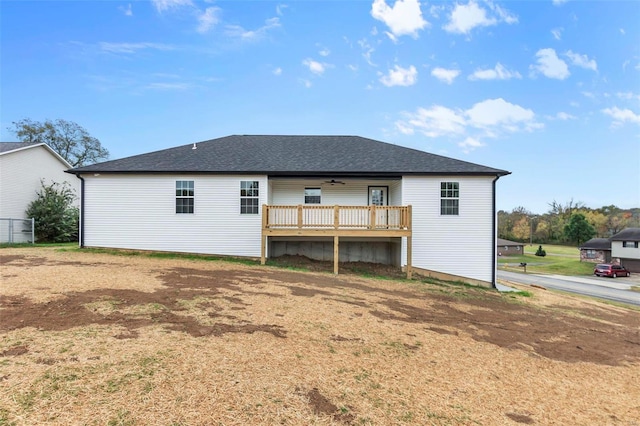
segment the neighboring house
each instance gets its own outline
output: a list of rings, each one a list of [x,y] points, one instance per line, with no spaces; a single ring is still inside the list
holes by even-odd
[[[66,181],[77,191],[78,181],[64,172],[72,166],[47,145],[43,143],[0,142],[0,219],[27,219],[25,213],[28,206],[35,199],[42,186],[41,181],[50,184],[54,182],[62,183]],[[21,234],[22,228],[15,228],[9,236],[9,222],[5,220],[0,220],[0,242],[22,242],[28,236]]]
[[[610,263],[612,258],[612,244],[609,238],[594,238],[587,241],[579,247],[580,253],[580,260],[582,261],[596,263]]]
[[[613,259],[617,261],[619,259],[620,264],[632,272],[640,272],[640,228],[627,228],[611,237],[611,255]]]
[[[495,285],[496,257],[496,180],[509,172],[356,136],[243,136],[235,135],[68,170],[82,180],[81,227],[81,247],[103,247],[257,257],[263,260],[283,254],[298,254],[317,259],[334,260],[334,270],[337,274],[338,261],[364,261],[390,264],[405,268],[409,276],[412,270],[485,285]]]
[[[497,247],[498,255],[501,256],[520,255],[524,254],[524,243],[516,242],[504,239],[498,238],[497,241]]]

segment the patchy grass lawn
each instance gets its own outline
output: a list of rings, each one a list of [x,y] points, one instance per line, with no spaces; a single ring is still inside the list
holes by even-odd
[[[565,256],[574,257],[579,259],[580,252],[577,247],[573,246],[556,245],[546,244],[542,244],[543,249],[546,251],[547,256]],[[540,245],[541,244],[532,244],[534,245],[525,244],[524,249],[524,253],[534,255]]]
[[[519,256],[503,256],[498,258],[498,264],[500,269],[519,272],[522,271],[522,267],[518,266],[521,262],[527,263],[527,272],[543,274],[552,274],[573,276],[588,275],[592,275],[595,264],[588,262],[580,262],[579,250],[575,247],[556,245],[542,245],[547,254],[545,257],[534,256],[537,250],[539,245],[525,245],[524,250],[524,254]]]
[[[1,282],[0,301],[0,425],[176,425],[323,424],[376,425],[610,424],[631,425],[640,422],[640,312],[529,288],[526,294],[504,294],[431,280],[427,282],[307,272],[199,259],[135,256],[45,248],[10,248],[0,250]]]

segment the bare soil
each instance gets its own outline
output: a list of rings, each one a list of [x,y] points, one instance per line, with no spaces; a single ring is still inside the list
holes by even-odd
[[[640,425],[640,311],[537,289],[531,298],[436,282],[368,278],[347,273],[336,276],[323,272],[305,272],[216,261],[158,258],[36,248],[0,249],[0,425],[54,424],[191,425],[229,424],[413,424],[420,425],[585,424]],[[359,264],[342,266],[340,271],[371,275],[396,274],[383,267]],[[325,271],[328,265],[294,258],[283,260],[287,265]]]

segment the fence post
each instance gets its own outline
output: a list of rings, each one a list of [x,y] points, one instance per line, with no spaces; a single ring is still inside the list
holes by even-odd
[[[8,241],[10,244],[13,243],[13,219],[10,218],[9,220],[8,229]]]
[[[31,240],[32,244],[35,244],[35,218],[31,218]]]

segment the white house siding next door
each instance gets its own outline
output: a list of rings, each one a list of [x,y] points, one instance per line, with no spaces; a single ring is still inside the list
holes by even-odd
[[[30,203],[37,198],[37,193],[42,189],[41,179],[47,186],[55,182],[61,184],[68,182],[75,195],[79,197],[79,180],[74,176],[64,172],[69,167],[43,146],[36,146],[11,152],[0,156],[0,217],[7,218],[26,218],[25,211]]]
[[[258,176],[148,175],[135,176],[102,174],[97,176],[87,175],[85,179],[84,246],[123,248],[256,257],[260,257],[261,217],[261,208],[258,214],[240,214],[240,181],[259,181],[259,205],[266,203],[268,189],[266,176]],[[194,214],[176,214],[176,184],[177,180],[194,182]]]
[[[402,182],[403,204],[412,206],[413,245],[412,256],[415,267],[491,282],[493,275],[493,227],[492,182],[495,177],[467,177],[444,176],[440,177],[404,177]],[[459,182],[459,215],[441,215],[440,206],[441,182]],[[406,248],[404,248],[402,263],[406,265]]]

